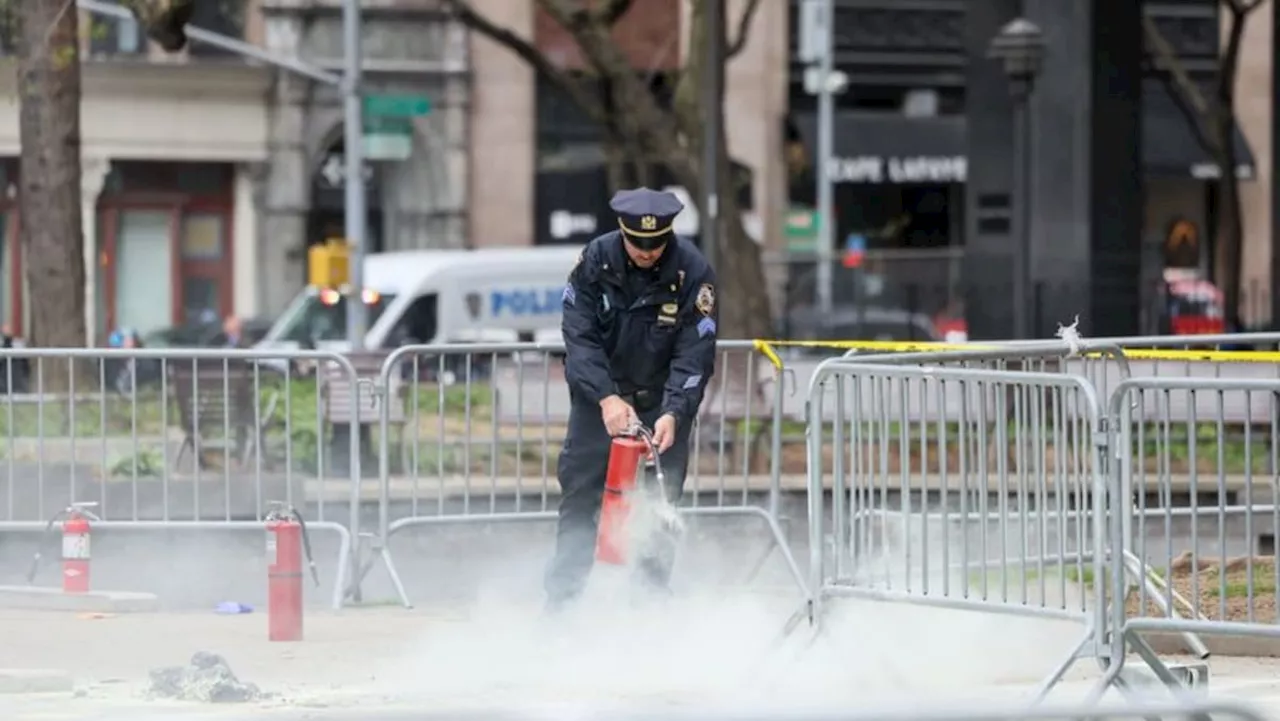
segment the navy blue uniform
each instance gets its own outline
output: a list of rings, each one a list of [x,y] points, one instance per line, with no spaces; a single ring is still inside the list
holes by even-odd
[[[676,442],[661,456],[669,500],[676,501],[681,495],[689,454],[689,434],[714,368],[717,314],[714,273],[695,245],[669,232],[670,221],[681,207],[671,194],[642,190],[648,197],[615,195],[614,210],[619,212],[621,229],[598,237],[587,246],[570,276],[564,293],[562,330],[566,349],[565,369],[571,400],[568,429],[558,468],[562,494],[555,556],[547,573],[548,602],[555,607],[580,595],[593,564],[598,519],[611,441],[603,422],[600,401],[615,393],[632,405],[641,421],[650,429],[664,413],[676,416]],[[643,550],[637,566],[641,583],[660,590],[666,588],[674,558],[674,542]],[[663,254],[652,268],[635,267],[624,246],[624,239],[644,248],[646,239],[662,238],[662,228],[668,228]],[[622,210],[628,197],[639,204],[641,212],[635,218]],[[676,202],[674,213],[660,202],[668,200]],[[640,229],[638,238],[629,234],[632,227]],[[643,213],[652,206],[654,214]]]

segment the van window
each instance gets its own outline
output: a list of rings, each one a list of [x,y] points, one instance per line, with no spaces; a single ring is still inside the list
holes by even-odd
[[[341,341],[346,339],[346,313],[348,296],[334,291],[322,291],[308,297],[285,323],[278,340],[294,341],[306,346],[321,342]],[[394,299],[395,295],[382,295],[370,292],[366,298],[368,317],[366,327],[371,327]]]
[[[388,338],[388,346],[395,347],[406,345],[431,343],[434,339],[437,331],[437,294],[428,294],[416,298],[405,311]]]

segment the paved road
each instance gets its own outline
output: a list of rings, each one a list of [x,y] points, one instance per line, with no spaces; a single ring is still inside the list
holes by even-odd
[[[663,716],[718,718],[707,709],[726,709],[762,718],[769,713],[828,712],[850,718],[908,705],[923,720],[928,708],[953,713],[972,706],[1005,706],[1023,701],[1031,687],[1073,645],[1080,629],[1075,625],[876,604],[850,605],[833,619],[829,632],[810,644],[802,634],[779,643],[777,627],[789,608],[787,600],[767,594],[721,592],[682,598],[664,615],[620,605],[619,586],[604,582],[591,591],[600,611],[553,628],[539,624],[532,605],[495,603],[411,612],[383,609],[309,616],[305,642],[275,645],[265,640],[263,617],[184,614],[79,618],[37,613],[0,612],[0,668],[59,668],[75,678],[76,694],[0,695],[0,714],[15,720],[238,719],[356,720],[609,718],[653,711]],[[183,664],[196,650],[222,654],[240,678],[275,696],[262,702],[218,707],[146,698],[146,673],[156,667]],[[1272,659],[1214,658],[1210,698],[1248,701],[1273,712],[1280,711],[1280,663]],[[1056,706],[1080,701],[1098,673],[1090,664],[1081,664],[1049,699]]]

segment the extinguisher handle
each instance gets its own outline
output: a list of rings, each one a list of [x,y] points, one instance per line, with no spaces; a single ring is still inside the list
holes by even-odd
[[[95,508],[100,504],[94,501],[86,501],[84,502],[74,502],[69,505],[64,514],[68,515],[75,513],[92,521],[101,521],[101,518],[88,509]]]
[[[662,468],[659,451],[654,441],[652,431],[644,426],[643,424],[637,423],[633,428],[634,435],[644,442],[648,448],[650,456],[653,461],[655,474],[657,482],[661,485],[665,483],[665,478]]]

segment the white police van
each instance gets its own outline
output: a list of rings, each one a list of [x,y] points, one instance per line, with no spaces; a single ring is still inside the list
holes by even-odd
[[[363,302],[369,307],[366,349],[389,349],[412,344],[451,343],[507,343],[520,341],[559,342],[563,290],[568,276],[582,251],[581,245],[556,247],[390,252],[365,257]],[[267,348],[311,348],[340,351],[348,350],[345,313],[348,296],[336,290],[308,287],[291,303],[258,345]]]

